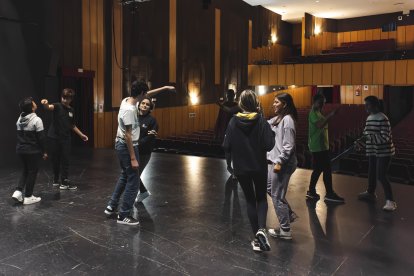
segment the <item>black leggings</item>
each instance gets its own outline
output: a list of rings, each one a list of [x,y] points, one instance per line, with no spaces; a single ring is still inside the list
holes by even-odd
[[[377,182],[377,178],[382,183],[386,200],[390,200],[393,201],[393,195],[390,182],[387,177],[387,173],[391,159],[391,157],[383,157],[369,156],[369,174],[368,178],[369,183],[368,190],[369,193],[375,193]]]
[[[23,166],[22,176],[21,177],[17,188],[16,189],[23,192],[23,189],[25,189],[25,197],[30,197],[32,196],[35,183],[38,172],[39,165],[39,161],[41,156],[40,154],[19,154],[20,159],[22,160]]]
[[[331,168],[330,155],[329,151],[322,151],[320,152],[314,152],[312,153],[313,159],[313,171],[311,177],[309,188],[310,193],[311,192],[315,192],[316,185],[321,173],[323,172],[323,179],[326,191],[327,194],[331,194],[333,192],[332,183],[332,173]]]
[[[69,161],[71,146],[71,139],[62,140],[54,139],[49,139],[49,148],[51,156],[54,178],[54,183],[59,182],[59,176],[61,179],[62,183],[68,179]]]
[[[265,171],[263,172],[253,173],[249,174],[237,175],[238,180],[244,193],[246,199],[247,211],[248,216],[252,229],[254,236],[259,229],[266,228],[266,220],[268,207],[267,200],[267,172]]]

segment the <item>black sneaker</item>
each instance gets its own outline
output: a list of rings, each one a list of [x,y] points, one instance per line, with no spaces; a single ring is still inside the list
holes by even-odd
[[[68,179],[64,179],[66,180],[63,180],[61,185],[58,187],[62,190],[77,190],[77,186],[71,184],[70,180]]]
[[[258,240],[260,247],[261,250],[264,251],[270,251],[270,246],[266,232],[266,229],[259,229],[257,233],[256,234],[256,239]]]
[[[114,208],[109,205],[108,205],[105,210],[104,213],[108,216],[110,216],[115,213],[115,208]]]
[[[306,196],[307,199],[314,200],[318,200],[320,199],[320,195],[315,192],[317,191],[307,191]]]
[[[363,192],[358,195],[358,199],[360,200],[367,201],[372,201],[372,202],[376,201],[377,197],[375,193],[369,193],[368,191],[364,191],[366,192]]]
[[[325,202],[344,203],[345,202],[344,198],[341,197],[336,194],[336,193],[333,192],[329,194],[326,194],[325,198]]]
[[[139,221],[130,216],[129,216],[122,218],[122,217],[118,215],[117,223],[120,224],[135,226],[135,225],[139,225]]]

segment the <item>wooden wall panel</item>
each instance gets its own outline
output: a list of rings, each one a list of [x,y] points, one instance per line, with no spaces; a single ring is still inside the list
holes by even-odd
[[[344,34],[345,33],[341,32],[337,34],[337,46],[340,46],[344,41]]]
[[[276,65],[270,65],[269,68],[269,85],[277,85],[278,81],[277,68],[279,67]]]
[[[395,61],[385,61],[384,64],[384,84],[391,85],[391,84],[395,84],[396,70],[395,71],[396,65]]]
[[[361,30],[357,32],[357,40],[360,41],[365,41],[366,39],[366,32],[365,30]]]
[[[286,84],[288,85],[292,85],[296,84],[295,81],[295,75],[294,66],[295,65],[290,64],[286,65]]]
[[[341,84],[342,82],[342,64],[340,63],[333,63],[332,66],[332,84],[337,85]]]
[[[260,73],[260,66],[258,65],[248,65],[248,81],[249,85],[260,85],[261,78]]]
[[[381,31],[382,33],[381,29],[373,29],[372,34],[373,34],[372,39],[373,40],[380,40],[381,38]]]
[[[113,19],[114,35],[113,39],[114,47],[112,47],[112,101],[112,107],[119,107],[122,100],[123,80],[123,72],[121,68],[123,67],[122,59],[123,53],[123,33],[122,29],[123,19],[123,9],[117,0],[113,0]]]
[[[392,39],[396,40],[397,38],[397,32],[395,31],[390,31],[392,32],[388,32],[388,39]]]
[[[396,63],[395,73],[396,75],[395,80],[395,84],[398,84],[403,85],[407,84],[407,67],[408,63],[407,60],[397,60]]]
[[[177,74],[176,69],[177,71],[177,59],[176,55],[177,49],[177,0],[170,0],[169,5],[169,60],[169,82],[174,83],[176,82]]]
[[[398,26],[397,29],[397,48],[400,49],[405,49],[406,43],[406,26]]]
[[[302,64],[295,64],[294,67],[295,76],[294,81],[295,84],[300,86],[304,84],[304,65]]]
[[[352,84],[354,84],[358,85],[362,84],[362,62],[352,62],[351,68],[352,72]]]
[[[268,66],[262,65],[264,66],[260,66],[260,85],[269,85],[269,66]]]
[[[312,85],[313,83],[312,68],[312,64],[304,64],[304,85]]]
[[[324,63],[323,65],[322,63],[322,80],[321,84],[331,84],[332,82],[332,64],[328,63]]]
[[[313,84],[317,84],[317,85],[322,83],[322,64],[313,64],[312,69],[313,80]]]
[[[351,42],[355,42],[358,41],[358,31],[351,31],[350,34],[351,32],[350,36],[350,40]]]
[[[384,84],[384,61],[377,61],[373,62],[373,83],[376,84]]]
[[[373,39],[373,30],[371,29],[369,29],[365,31],[365,37],[366,41],[374,40]]]
[[[414,85],[414,60],[408,60],[407,65],[407,84],[412,85]]]
[[[414,49],[414,25],[407,25],[405,31],[405,38],[406,36],[405,43],[406,49]]]
[[[346,85],[348,85],[352,83],[352,64],[350,63],[342,63],[341,82],[341,84]]]
[[[363,62],[362,73],[362,84],[372,84],[373,82],[373,62]]]
[[[278,65],[278,85],[286,85],[286,65]]]

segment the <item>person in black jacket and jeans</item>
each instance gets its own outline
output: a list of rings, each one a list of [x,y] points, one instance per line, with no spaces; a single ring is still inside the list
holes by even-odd
[[[33,196],[33,191],[38,171],[41,155],[43,155],[43,159],[47,159],[47,154],[45,150],[45,139],[43,123],[41,119],[35,113],[37,106],[30,96],[22,100],[19,105],[22,112],[16,124],[17,128],[17,140],[16,151],[23,163],[23,171],[18,186],[12,196],[12,197],[16,202],[25,204],[25,205],[39,202],[42,198]],[[23,196],[23,190],[25,190],[24,197]]]
[[[275,144],[275,135],[270,126],[262,116],[260,110],[260,104],[257,96],[252,90],[246,90],[242,92],[239,101],[239,105],[242,111],[234,116],[229,123],[224,140],[223,146],[226,153],[232,157],[234,173],[241,186],[245,196],[247,204],[247,211],[249,219],[255,238],[251,243],[254,251],[270,251],[270,246],[266,232],[266,219],[268,206],[267,201],[267,152],[271,150]]]
[[[138,141],[139,157],[139,176],[141,176],[147,164],[149,163],[158,129],[158,125],[156,119],[150,114],[154,107],[154,105],[150,98],[144,97],[139,104],[138,110],[139,116],[140,136]],[[142,202],[146,198],[151,195],[144,185],[141,178],[140,179],[139,193],[137,196],[135,202]]]

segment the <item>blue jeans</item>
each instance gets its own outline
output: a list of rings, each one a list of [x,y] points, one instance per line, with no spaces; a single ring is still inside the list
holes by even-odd
[[[131,165],[131,160],[127,145],[116,141],[115,148],[120,163],[121,169],[121,173],[115,187],[114,191],[108,204],[110,206],[114,209],[116,209],[120,198],[123,192],[123,198],[121,207],[119,211],[119,214],[122,218],[130,215],[133,208],[133,205],[138,192],[139,186],[139,169],[133,169]],[[137,161],[139,157],[138,146],[135,146],[134,149]]]

